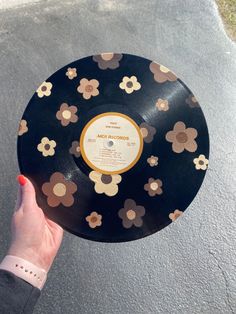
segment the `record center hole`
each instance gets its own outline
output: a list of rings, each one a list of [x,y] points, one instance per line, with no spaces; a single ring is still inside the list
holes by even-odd
[[[109,147],[112,147],[114,144],[115,143],[111,140],[110,139],[107,143],[108,148]]]

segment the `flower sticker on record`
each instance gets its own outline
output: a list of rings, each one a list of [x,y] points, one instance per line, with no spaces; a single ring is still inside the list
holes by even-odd
[[[141,84],[137,81],[137,77],[135,76],[131,76],[130,78],[126,76],[124,76],[121,83],[119,85],[120,88],[124,90],[127,94],[131,94],[134,91],[136,91],[140,89],[141,88]]]
[[[27,122],[26,120],[22,119],[19,124],[18,133],[19,136],[21,136],[27,132],[28,131]]]
[[[200,107],[200,106],[196,98],[193,94],[190,94],[186,100],[185,102],[189,105],[189,107],[193,108],[197,108]]]
[[[158,164],[158,157],[151,155],[147,160],[148,164],[152,167],[159,165]]]
[[[148,192],[149,196],[154,197],[152,196],[161,195],[163,193],[162,186],[162,181],[159,179],[149,178],[148,181],[149,182],[144,185],[144,190]]]
[[[59,110],[56,114],[56,118],[60,121],[62,126],[66,126],[70,123],[75,123],[78,121],[78,117],[76,114],[77,110],[78,110],[76,106],[70,106],[66,103],[62,103]]]
[[[67,70],[67,71],[65,75],[71,80],[75,78],[76,76],[77,78],[77,69],[75,68],[70,68],[70,66]]]
[[[169,109],[169,105],[168,100],[166,100],[159,98],[157,102],[156,101],[156,106],[159,111],[168,111]]]
[[[94,211],[84,219],[88,222],[89,227],[93,229],[102,225],[102,215],[98,214],[98,213]]]
[[[77,190],[77,185],[73,182],[65,179],[64,175],[62,173],[58,172],[54,172],[51,176],[49,182],[45,182],[42,186],[42,190],[43,192],[47,197],[47,202],[50,207],[56,207],[60,204],[64,205],[65,207],[69,207],[73,205],[74,203],[74,199],[73,195]]]
[[[98,88],[99,84],[98,80],[94,79],[89,80],[85,78],[83,78],[80,80],[80,84],[77,88],[77,91],[82,94],[82,97],[87,100],[91,98],[92,96],[96,96],[99,95],[99,91]]]
[[[78,158],[79,157],[81,156],[81,152],[80,148],[79,143],[78,141],[73,141],[71,146],[69,150],[70,154],[71,154]]]
[[[39,98],[41,98],[45,96],[49,96],[51,95],[51,91],[52,87],[53,86],[51,82],[48,82],[44,81],[38,88],[36,91],[37,94]]]
[[[154,80],[159,83],[163,83],[167,81],[176,81],[177,79],[176,75],[172,72],[166,67],[160,64],[153,62],[151,62],[149,67],[151,72],[154,74]]]
[[[54,149],[56,146],[56,142],[54,140],[50,140],[46,137],[44,137],[40,140],[42,141],[37,145],[37,150],[42,153],[43,157],[52,156],[55,154],[55,150]]]
[[[89,178],[95,183],[94,188],[96,193],[101,194],[103,193],[107,195],[108,196],[113,196],[117,194],[118,192],[118,185],[121,181],[122,180],[121,176],[117,174],[113,175],[108,175],[100,173],[96,171],[91,171],[89,174]]]
[[[197,130],[194,128],[186,128],[185,122],[179,121],[175,123],[173,130],[169,131],[166,135],[166,139],[167,141],[172,143],[172,150],[176,153],[181,153],[185,150],[189,151],[190,152],[195,152],[197,149],[197,144],[195,140],[198,134]]]
[[[119,62],[122,58],[122,54],[108,53],[103,53],[99,55],[94,55],[93,57],[93,61],[97,62],[99,68],[103,70],[110,69],[115,69],[119,67]]]
[[[151,143],[153,140],[153,138],[156,133],[156,129],[148,124],[144,122],[142,123],[141,123],[139,127],[140,127],[140,131],[143,138],[144,142],[149,143]]]
[[[140,227],[143,225],[143,220],[142,218],[145,214],[145,208],[142,206],[138,205],[137,206],[135,201],[131,199],[126,199],[124,203],[124,207],[123,208],[119,210],[118,215],[122,220],[122,223],[123,227],[127,229],[133,227],[131,226]]]
[[[169,217],[172,221],[173,222],[180,216],[184,213],[178,209],[177,208],[174,212],[169,214]]]
[[[194,165],[195,163],[195,168],[198,170],[206,170],[208,166],[209,161],[208,160],[205,156],[206,155],[200,154],[198,158],[194,158],[193,161]]]

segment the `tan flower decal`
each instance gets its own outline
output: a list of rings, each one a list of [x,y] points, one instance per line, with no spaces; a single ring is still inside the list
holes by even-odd
[[[91,173],[90,171],[89,177],[95,184],[94,188],[96,192],[96,193],[100,194],[104,193],[108,196],[113,196],[117,194],[118,192],[118,186],[117,184],[121,182],[122,179],[120,175],[116,174],[114,175],[110,175],[102,174],[98,172],[94,171],[92,171]]]
[[[195,168],[198,170],[206,170],[208,166],[209,161],[208,160],[205,156],[206,155],[200,154],[198,158],[194,158],[193,163],[195,164]]]
[[[43,137],[41,140],[41,144],[40,142],[37,146],[37,150],[42,153],[43,157],[52,156],[55,154],[55,150],[54,149],[56,146],[56,142],[54,140],[50,140],[46,137]]]
[[[166,133],[166,139],[168,142],[172,142],[172,150],[177,153],[180,153],[184,151],[184,149],[190,152],[195,152],[197,149],[197,144],[195,140],[198,134],[197,130],[194,128],[186,128],[185,124],[181,121],[175,122],[174,129],[170,131]]]
[[[49,206],[54,207],[59,206],[57,205],[61,204],[65,206],[68,207],[72,206],[74,202],[74,198],[72,194],[74,194],[77,190],[77,186],[74,182],[66,180],[63,174],[59,172],[56,172],[51,175],[50,180],[50,181],[45,183],[42,185],[42,189],[43,193],[47,196],[47,202]]]
[[[166,67],[157,63],[153,62],[151,62],[150,67],[149,65],[150,70],[154,75],[154,80],[158,82],[159,83],[163,83],[167,81],[176,81],[177,79],[177,78],[174,73],[173,73]]]
[[[27,122],[26,120],[22,119],[19,124],[18,133],[19,137],[20,136],[27,132],[28,131]]]
[[[99,89],[98,91],[99,82],[95,79],[87,80],[89,79],[84,78],[80,80],[80,84],[77,88],[77,91],[82,94],[83,98],[87,100],[88,98],[89,100],[92,96],[96,96],[99,95]]]
[[[140,127],[140,129],[144,142],[149,143],[151,143],[155,134],[156,134],[156,129],[153,127],[144,122],[142,123],[141,123],[139,127]]]
[[[41,98],[45,96],[49,96],[51,95],[52,83],[48,82],[43,82],[38,88],[36,91],[36,92],[38,96],[39,97]]]
[[[124,76],[121,83],[119,85],[120,88],[124,90],[125,90],[125,92],[129,94],[140,89],[141,88],[141,84],[137,81],[137,77],[135,76],[131,76],[130,78],[126,76]]]
[[[162,99],[160,97],[156,103],[156,107],[157,107],[159,111],[165,111],[169,110],[169,105],[167,100],[164,100]]]
[[[145,208],[142,206],[138,205],[137,206],[135,201],[131,199],[127,199],[124,203],[124,208],[120,209],[118,213],[118,215],[122,220],[122,224],[124,228],[131,228],[133,225],[137,227],[141,227],[143,225],[143,221],[142,218],[145,214]]]
[[[148,181],[149,182],[144,185],[144,190],[148,192],[149,196],[153,196],[162,194],[163,192],[162,187],[161,189],[162,185],[162,181],[159,179],[149,178]]]
[[[102,53],[101,55],[97,55],[93,56],[93,61],[97,62],[98,63],[98,67],[103,70],[108,69],[115,69],[119,67],[119,62],[122,58],[123,56],[122,54],[106,53]]]
[[[70,68],[70,66],[67,70],[66,75],[70,80],[75,79],[73,78],[77,77],[77,69],[75,68]]]
[[[193,94],[190,94],[186,100],[186,102],[191,108],[200,107],[200,106],[197,100]]]
[[[173,221],[174,221],[180,216],[184,213],[183,212],[177,209],[174,211],[174,212],[169,214],[169,218]]]
[[[78,141],[74,141],[73,140],[72,145],[69,150],[70,153],[74,155],[74,156],[78,158],[79,156],[80,158],[81,153],[79,143]]]
[[[158,157],[151,155],[147,160],[147,161],[151,167],[157,166],[158,164]]]
[[[77,107],[75,106],[68,106],[68,104],[66,103],[62,103],[59,110],[56,114],[56,118],[60,121],[61,121],[62,126],[67,126],[70,122],[74,123],[78,121],[78,116],[76,115],[77,109]]]
[[[91,214],[85,218],[89,225],[89,227],[94,229],[95,228],[102,225],[102,215],[101,215],[94,211],[95,212],[91,212]]]

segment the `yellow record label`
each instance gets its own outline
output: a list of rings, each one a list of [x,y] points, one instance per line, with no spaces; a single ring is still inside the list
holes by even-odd
[[[96,116],[88,122],[81,133],[80,144],[81,153],[84,160],[92,169],[105,174],[116,174],[125,172],[132,168],[136,164],[140,157],[143,149],[143,139],[138,125],[128,116],[120,113],[112,112],[107,112]]]

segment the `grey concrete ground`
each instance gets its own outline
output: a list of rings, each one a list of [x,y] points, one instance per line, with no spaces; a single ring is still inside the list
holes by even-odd
[[[1,170],[0,185],[0,257],[4,257],[10,238],[9,226],[14,204],[17,186],[15,180],[18,169],[16,155],[16,134],[19,120],[30,97],[38,85],[52,73],[64,65],[80,57],[104,51],[116,51],[132,53],[156,60],[172,69],[194,92],[202,105],[209,127],[211,143],[210,166],[201,190],[183,217],[159,233],[138,241],[125,244],[105,244],[86,241],[66,233],[60,251],[50,272],[47,283],[35,310],[36,314],[56,313],[71,314],[95,314],[204,313],[221,314],[236,313],[236,224],[235,205],[236,177],[235,169],[236,101],[236,46],[226,37],[213,0],[171,0],[167,1],[115,0],[93,0],[61,1],[51,0],[23,6],[0,10],[0,166]]]

